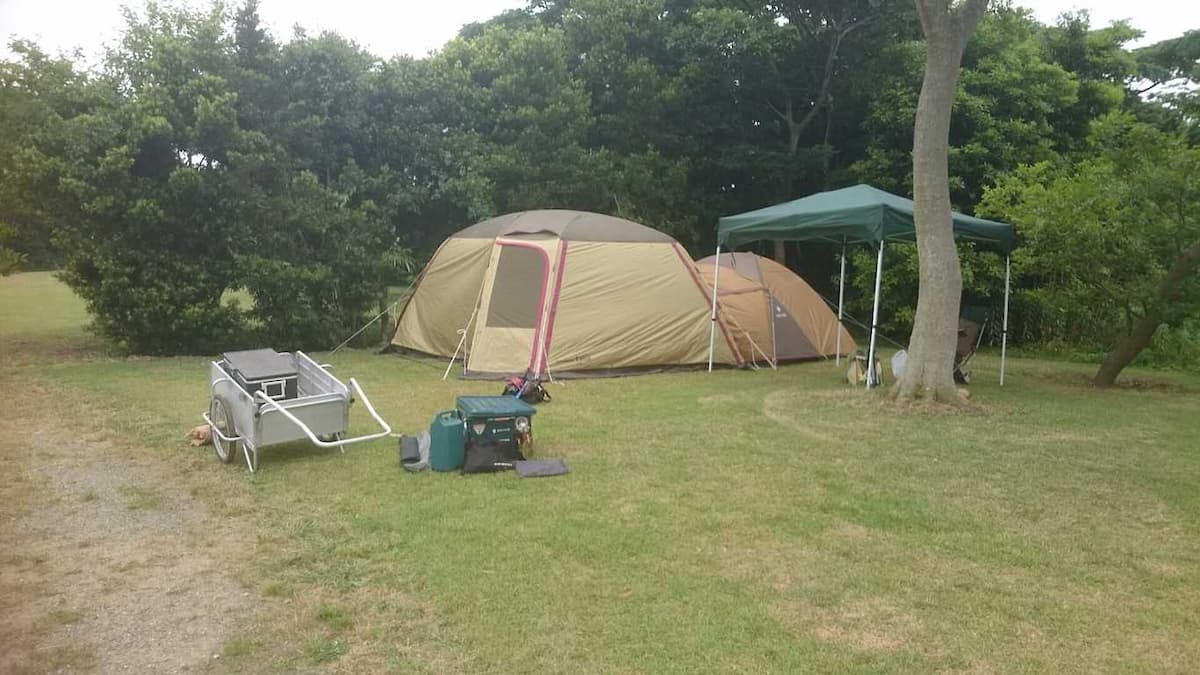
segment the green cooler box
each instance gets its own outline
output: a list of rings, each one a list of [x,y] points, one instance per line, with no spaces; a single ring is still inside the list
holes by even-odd
[[[511,451],[515,454],[532,441],[531,419],[536,412],[534,407],[513,396],[459,396],[456,402],[458,413],[464,425],[467,445],[473,442],[495,442],[504,450]]]

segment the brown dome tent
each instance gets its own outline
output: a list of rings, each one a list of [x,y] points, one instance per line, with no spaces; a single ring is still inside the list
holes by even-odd
[[[838,352],[840,331],[840,349],[842,355],[852,354],[856,348],[854,341],[825,302],[803,279],[781,264],[749,252],[721,253],[722,272],[717,276],[719,308],[729,326],[731,335],[740,351],[747,359],[774,362],[835,357]],[[710,256],[697,263],[707,288],[712,288],[716,256]]]
[[[423,271],[400,317],[392,346],[445,358],[462,357],[467,375],[487,376],[517,374],[528,370],[536,374],[613,374],[641,369],[702,364],[708,362],[710,297],[689,254],[670,236],[630,221],[600,214],[561,210],[539,210],[510,214],[487,220],[454,234],[439,247]],[[741,365],[743,360],[722,317],[714,354],[715,363]]]

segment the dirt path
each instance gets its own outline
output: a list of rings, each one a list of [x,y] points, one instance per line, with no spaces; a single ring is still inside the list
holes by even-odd
[[[188,461],[173,462],[161,452],[144,451],[74,421],[88,418],[79,401],[64,402],[64,392],[12,374],[0,376],[0,390],[7,392],[6,410],[0,416],[0,646],[0,672],[176,672],[209,668],[235,630],[254,614],[260,601],[237,580],[254,546],[253,526],[245,522],[247,496],[230,487],[187,474]],[[213,490],[233,492],[212,500]],[[217,514],[209,504],[229,504]],[[204,490],[209,498],[196,498]]]

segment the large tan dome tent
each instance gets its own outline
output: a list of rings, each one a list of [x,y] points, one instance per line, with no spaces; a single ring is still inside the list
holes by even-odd
[[[466,374],[482,376],[515,374],[529,370],[536,374],[601,374],[649,368],[705,364],[709,358],[710,299],[693,261],[680,244],[666,234],[626,220],[600,214],[562,210],[536,210],[495,217],[454,234],[439,247],[423,271],[400,317],[392,346],[436,356],[463,358]],[[725,319],[720,320],[714,352],[715,363],[741,365],[744,360],[732,341]]]
[[[850,354],[856,349],[854,341],[822,298],[803,279],[781,264],[749,252],[721,253],[720,260],[722,268],[717,277],[719,306],[739,351],[749,360],[774,362],[828,358]],[[697,264],[708,289],[712,287],[717,256],[708,256]]]

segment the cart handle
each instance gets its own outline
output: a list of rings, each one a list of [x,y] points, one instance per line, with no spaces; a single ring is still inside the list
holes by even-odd
[[[353,438],[328,442],[320,440],[307,425],[284,407],[265,395],[261,390],[256,391],[254,395],[257,401],[279,412],[296,425],[309,439],[313,444],[323,448],[337,448],[346,445],[373,440],[387,436],[392,432],[391,428],[374,409],[369,400],[354,378],[350,378],[349,383],[351,387],[357,394],[370,414],[383,430],[376,433]]]
[[[202,412],[202,419],[209,425],[211,432],[219,437],[223,442],[230,443],[238,442],[243,440],[242,435],[230,436],[226,436],[212,421],[209,416],[208,412]]]

